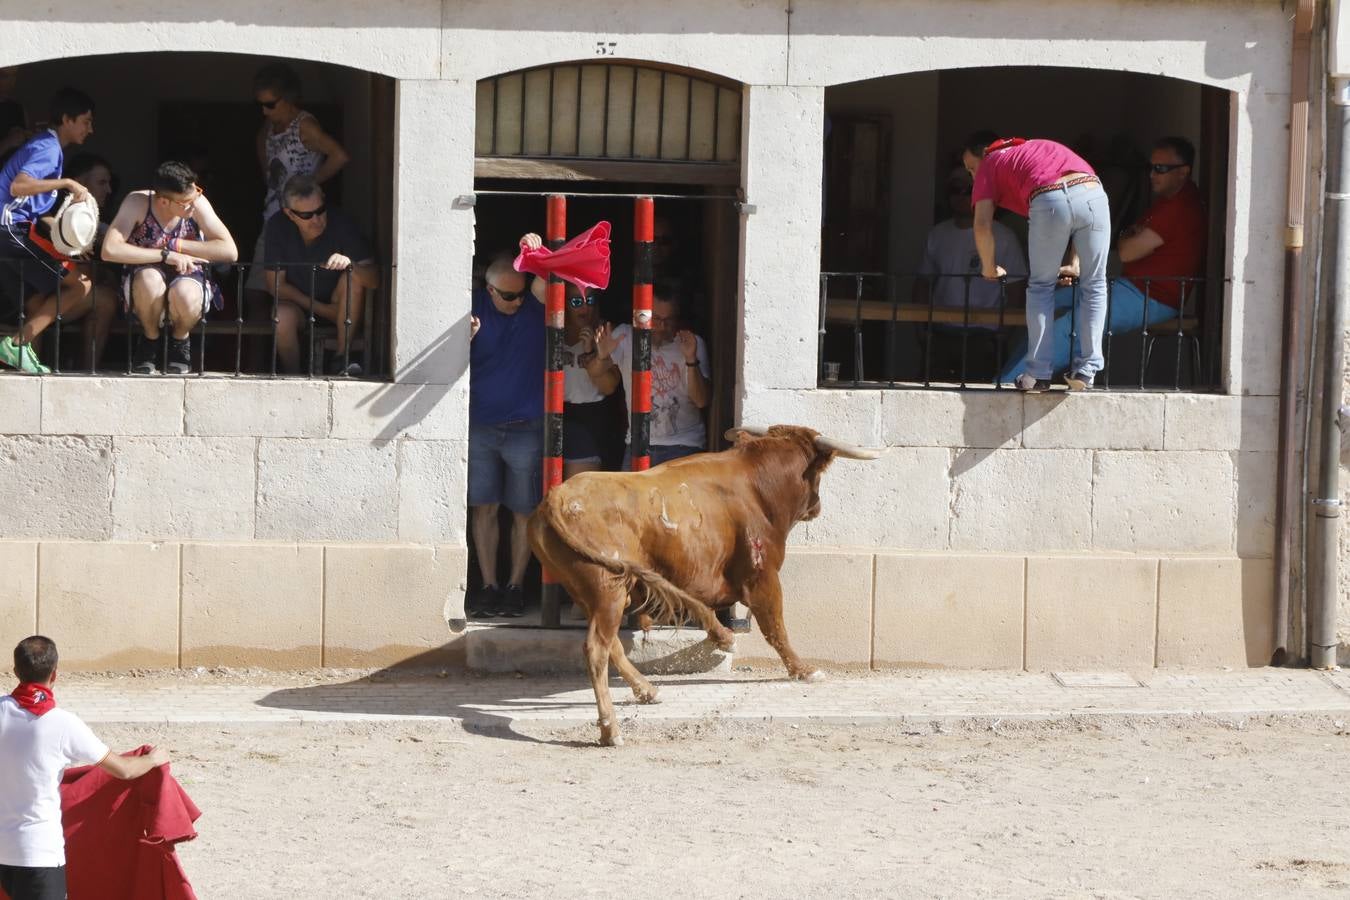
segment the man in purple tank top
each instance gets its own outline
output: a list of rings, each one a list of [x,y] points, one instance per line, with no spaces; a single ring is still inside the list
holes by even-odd
[[[967,140],[962,161],[974,179],[973,200],[975,240],[984,279],[997,280],[1006,274],[996,261],[992,226],[995,207],[1001,207],[1028,218],[1029,277],[1026,300],[1028,343],[1025,371],[1013,383],[1022,392],[1046,391],[1054,374],[1052,341],[1055,312],[1054,289],[1062,279],[1079,278],[1078,319],[1079,345],[1064,377],[1071,391],[1088,389],[1103,366],[1102,342],[1107,310],[1106,265],[1111,233],[1108,200],[1092,167],[1069,148],[1049,140],[994,137],[990,132],[976,132]],[[1063,257],[1070,243],[1074,253],[1066,266]]]
[[[102,259],[126,266],[122,284],[124,306],[138,318],[142,331],[132,358],[132,371],[137,374],[156,374],[161,331],[167,322],[170,331],[163,361],[165,373],[187,375],[191,368],[190,331],[211,307],[220,307],[220,291],[210,277],[209,263],[232,263],[238,258],[235,242],[196,182],[196,174],[183,163],[168,160],[157,167],[149,190],[132,191],[123,201],[105,235]]]

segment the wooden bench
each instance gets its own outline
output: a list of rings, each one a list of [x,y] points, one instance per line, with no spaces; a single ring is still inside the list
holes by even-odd
[[[851,323],[858,319],[866,321],[961,325],[965,324],[987,326],[1026,326],[1025,311],[1023,307],[1008,307],[1003,310],[978,308],[964,309],[908,303],[893,304],[882,300],[856,300],[852,298],[831,298],[827,300],[826,322]],[[1199,318],[1187,316],[1149,325],[1149,334],[1191,334],[1199,328]]]

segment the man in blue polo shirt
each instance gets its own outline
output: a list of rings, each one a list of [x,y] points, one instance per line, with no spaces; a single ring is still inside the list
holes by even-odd
[[[17,149],[0,171],[0,291],[8,316],[24,306],[28,315],[21,330],[0,340],[0,363],[31,373],[44,373],[50,370],[41,364],[31,346],[33,339],[57,319],[58,307],[63,320],[68,321],[85,315],[91,307],[91,282],[86,271],[56,257],[54,249],[46,249],[34,239],[33,225],[56,206],[59,192],[66,191],[79,201],[89,194],[86,188],[75,180],[62,177],[64,147],[82,144],[93,131],[93,102],[87,95],[70,88],[61,88],[50,101],[50,126]]]
[[[542,434],[545,322],[543,305],[528,291],[527,276],[514,270],[510,257],[495,260],[486,271],[485,288],[475,290],[472,299],[470,366],[470,422],[468,494],[474,543],[483,586],[468,597],[468,612],[475,617],[518,617],[524,613],[523,577],[530,557],[526,528],[528,517],[540,501],[542,492]],[[512,512],[510,574],[503,591],[497,578],[498,506],[504,505]],[[521,246],[538,246],[539,237],[526,234]]]

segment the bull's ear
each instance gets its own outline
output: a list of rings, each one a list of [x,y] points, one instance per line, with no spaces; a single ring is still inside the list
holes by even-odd
[[[734,444],[738,444],[747,437],[760,437],[767,433],[767,429],[759,427],[745,425],[747,426],[739,426],[728,429],[724,434],[724,438]]]

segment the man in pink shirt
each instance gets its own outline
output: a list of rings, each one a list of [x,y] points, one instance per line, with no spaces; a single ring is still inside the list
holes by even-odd
[[[1102,343],[1107,307],[1106,265],[1111,233],[1108,200],[1091,166],[1067,147],[1049,140],[995,139],[990,132],[977,132],[967,140],[962,161],[973,177],[974,233],[984,279],[996,280],[1007,274],[996,262],[992,226],[995,206],[1028,217],[1029,274],[1026,303],[1028,342],[1025,370],[1013,383],[1020,391],[1046,391],[1053,373],[1052,337],[1055,312],[1054,289],[1062,278],[1079,277],[1078,348],[1064,377],[1071,390],[1087,390],[1103,366]],[[1071,242],[1074,251],[1071,263],[1063,266],[1065,251]]]

